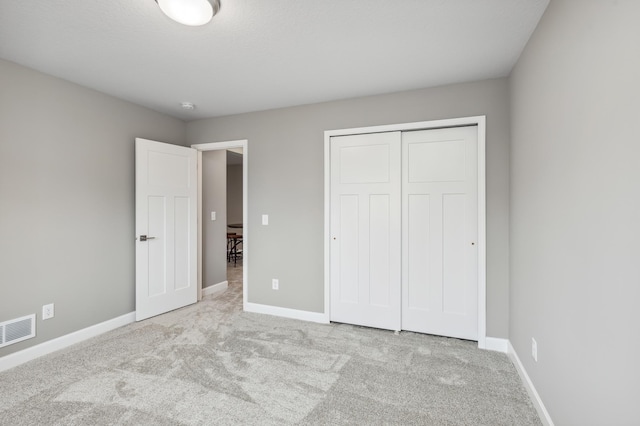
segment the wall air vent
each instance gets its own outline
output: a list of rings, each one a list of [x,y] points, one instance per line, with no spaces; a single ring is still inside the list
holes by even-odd
[[[26,316],[10,320],[0,323],[0,348],[6,346],[28,339],[35,337],[35,320],[36,314],[32,314]]]

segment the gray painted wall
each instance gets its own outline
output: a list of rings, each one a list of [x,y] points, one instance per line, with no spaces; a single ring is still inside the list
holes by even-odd
[[[640,349],[640,144],[640,57],[638,45],[640,38],[640,3],[636,0],[603,1],[587,0],[553,0],[520,59],[511,77],[512,111],[511,197],[511,266],[510,339],[555,423],[559,425],[637,425],[639,421],[640,371],[638,356]],[[538,363],[531,358],[531,337],[538,342]]]
[[[215,151],[206,151],[202,153],[202,191],[203,225],[202,234],[203,242],[202,247],[203,289],[227,280],[226,242],[227,218],[227,159],[225,149]],[[216,211],[216,221],[211,221],[211,211]]]
[[[185,138],[185,124],[181,121],[0,59],[0,205],[0,322],[33,313],[37,314],[37,337],[0,349],[1,356],[134,311],[134,138],[139,137],[181,144]],[[55,303],[55,318],[41,322],[42,304]]]
[[[194,121],[187,124],[187,139],[190,144],[242,139],[249,140],[249,220],[251,245],[249,249],[249,283],[248,296],[250,302],[315,312],[323,312],[323,265],[324,185],[323,134],[325,130],[481,115],[487,115],[488,289],[488,335],[507,338],[508,332],[508,290],[509,154],[509,130],[508,79],[495,79],[485,81],[289,108]],[[280,278],[280,291],[271,290],[271,278]],[[269,214],[269,226],[261,226],[261,214]]]
[[[236,223],[243,223],[243,165],[229,165],[227,168],[227,222],[231,224]],[[243,231],[238,229],[237,233],[241,233]]]

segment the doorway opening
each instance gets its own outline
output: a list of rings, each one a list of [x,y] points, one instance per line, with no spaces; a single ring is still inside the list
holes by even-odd
[[[228,288],[236,294],[242,290],[242,271],[244,250],[243,231],[244,226],[243,215],[243,151],[240,147],[226,150],[226,241],[225,254]]]
[[[205,211],[204,207],[205,197],[203,197],[203,175],[208,172],[203,155],[210,151],[219,151],[225,165],[222,173],[227,174],[226,160],[229,152],[242,153],[241,158],[242,201],[241,213],[237,212],[230,219],[227,215],[225,202],[225,213],[219,216],[225,219],[226,223],[220,225],[225,230],[240,236],[242,246],[236,246],[236,250],[241,249],[241,260],[238,251],[230,263],[226,248],[223,255],[219,254],[225,262],[220,264],[225,264],[224,270],[226,280],[212,284],[220,285],[224,288],[228,287],[229,279],[238,280],[240,274],[242,278],[243,308],[244,311],[248,298],[248,273],[249,251],[248,206],[248,140],[237,140],[202,144],[195,144],[190,146],[198,151],[198,234],[198,300],[202,299],[205,280],[204,272],[205,260],[203,255],[206,247],[204,243],[203,226],[204,221],[215,221],[219,219],[216,211]],[[220,236],[225,239],[223,247],[227,247],[227,242],[224,233]],[[205,292],[212,289],[205,286]],[[236,228],[227,228],[231,224]],[[212,283],[205,283],[211,286]]]

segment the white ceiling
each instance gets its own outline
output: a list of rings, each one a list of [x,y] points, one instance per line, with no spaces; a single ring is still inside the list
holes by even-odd
[[[0,57],[186,120],[225,115],[505,76],[510,72],[550,0],[222,0],[222,9],[212,22],[202,27],[186,27],[172,21],[162,14],[154,0],[0,0]],[[180,109],[181,101],[192,101],[197,107],[193,112]]]

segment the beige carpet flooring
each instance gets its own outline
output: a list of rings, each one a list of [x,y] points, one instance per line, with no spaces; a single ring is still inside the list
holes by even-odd
[[[340,324],[318,324],[242,312],[242,283],[238,269],[229,272],[230,286],[226,291],[206,297],[202,302],[155,318],[129,325],[0,374],[0,425],[286,425],[290,424],[319,425],[540,425],[539,420],[513,366],[504,354],[478,350],[475,342],[405,332],[395,335],[391,332]]]

